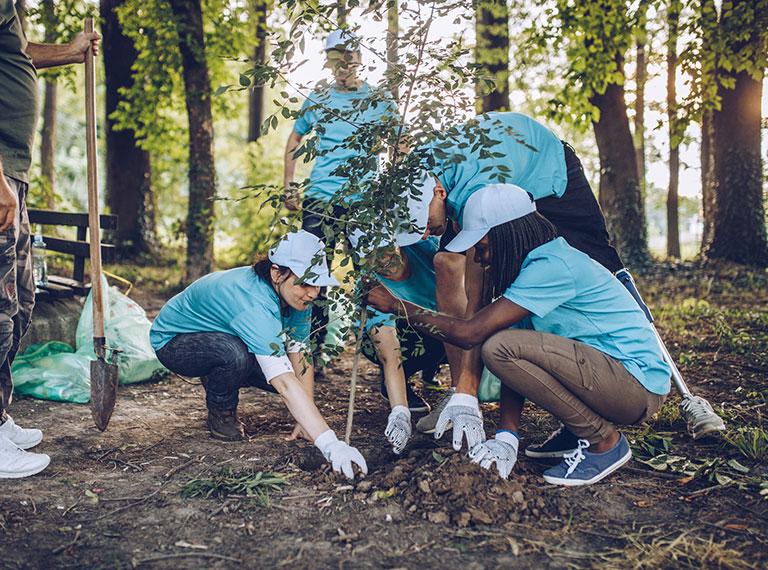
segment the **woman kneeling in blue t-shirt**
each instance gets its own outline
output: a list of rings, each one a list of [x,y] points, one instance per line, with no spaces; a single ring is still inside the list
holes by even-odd
[[[212,438],[228,441],[241,440],[245,434],[237,416],[238,396],[240,387],[253,386],[279,393],[298,424],[291,437],[303,436],[314,442],[336,471],[342,471],[349,479],[354,477],[353,464],[357,464],[363,473],[368,472],[365,460],[356,449],[339,440],[322,417],[313,400],[313,367],[302,351],[310,333],[310,305],[320,292],[320,287],[339,284],[328,272],[322,240],[302,230],[287,235],[270,251],[268,256],[249,267],[241,267],[206,275],[170,300],[161,310],[151,327],[150,340],[161,363],[173,372],[186,376],[202,377],[208,411],[208,427]]]
[[[494,439],[486,441],[476,394],[478,374],[462,375],[456,392],[440,415],[435,434],[437,438],[452,424],[454,448],[459,450],[466,435],[472,460],[489,469],[494,463],[502,477],[507,478],[517,459],[519,441],[517,430],[526,397],[558,418],[564,425],[543,444],[529,447],[525,454],[535,457],[562,457],[564,462],[543,472],[545,480],[556,485],[583,485],[595,483],[625,464],[632,456],[626,439],[613,424],[638,424],[658,410],[670,388],[670,371],[647,319],[626,289],[604,268],[557,236],[554,226],[538,214],[526,191],[511,185],[491,185],[473,194],[466,203],[461,231],[446,249],[460,253],[474,247],[475,260],[486,268],[486,307],[467,320],[426,312],[409,303],[397,300],[381,287],[369,292],[369,302],[381,311],[406,313],[411,323],[452,344],[468,349],[482,345],[483,364],[502,381],[500,428]]]

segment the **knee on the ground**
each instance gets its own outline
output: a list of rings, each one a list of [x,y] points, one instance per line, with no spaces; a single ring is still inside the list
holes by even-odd
[[[438,252],[434,257],[433,262],[437,279],[439,280],[449,278],[462,272],[466,262],[465,257],[457,254],[446,252]]]

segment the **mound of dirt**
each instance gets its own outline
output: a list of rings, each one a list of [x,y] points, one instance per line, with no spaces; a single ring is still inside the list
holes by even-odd
[[[551,488],[542,485],[540,475],[516,468],[508,481],[501,479],[496,471],[487,471],[470,462],[465,454],[442,448],[431,452],[423,449],[412,450],[407,457],[378,469],[357,485],[357,490],[372,491],[371,499],[391,498],[400,502],[406,512],[435,523],[450,524],[460,527],[479,525],[501,526],[507,523],[542,521],[567,515],[567,506],[553,494]]]

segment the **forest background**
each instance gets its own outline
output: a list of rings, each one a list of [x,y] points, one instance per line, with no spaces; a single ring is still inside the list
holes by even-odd
[[[453,88],[464,97],[444,109],[443,123],[460,121],[478,111],[513,110],[535,116],[576,147],[604,210],[614,239],[625,258],[638,267],[654,259],[718,258],[761,265],[768,263],[766,241],[764,140],[768,99],[763,89],[768,23],[768,1],[657,0],[585,2],[538,0],[534,2],[470,1],[332,3],[255,0],[103,0],[99,3],[68,0],[26,1],[18,6],[27,11],[26,31],[32,41],[61,43],[81,29],[84,15],[99,13],[104,50],[99,66],[101,186],[108,209],[121,219],[116,238],[125,259],[185,268],[186,281],[213,269],[247,263],[271,241],[276,213],[253,196],[253,185],[282,185],[282,151],[302,96],[330,73],[323,68],[322,40],[328,31],[342,24],[364,37],[364,79],[396,91],[408,78],[391,72],[414,64],[409,47],[422,40],[449,55],[437,71],[459,82]],[[29,206],[83,212],[86,208],[83,70],[71,68],[40,73],[43,95]],[[299,175],[309,174],[306,162]]]

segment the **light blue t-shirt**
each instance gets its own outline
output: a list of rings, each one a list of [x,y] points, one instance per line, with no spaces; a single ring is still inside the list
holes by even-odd
[[[432,237],[420,241],[400,249],[407,258],[410,269],[410,274],[405,280],[395,281],[378,276],[379,281],[384,285],[397,297],[433,311],[437,309],[435,272],[433,260],[439,246],[439,239]],[[366,327],[367,332],[377,326],[389,326],[394,327],[396,322],[395,316],[370,309]]]
[[[348,190],[347,184],[359,184],[371,178],[378,169],[378,152],[374,152],[374,148],[379,142],[378,137],[371,137],[373,127],[387,121],[397,121],[397,108],[388,92],[378,89],[373,89],[365,82],[355,91],[341,91],[332,86],[317,87],[304,102],[293,130],[302,137],[314,129],[317,138],[316,147],[317,156],[310,177],[310,182],[304,197],[325,201],[331,200],[336,193],[343,189]],[[349,167],[348,161],[356,157],[363,157],[367,159],[361,176],[355,181],[351,181],[349,175],[336,169]],[[361,174],[360,169],[355,168],[356,174]]]
[[[434,171],[447,193],[447,214],[461,225],[464,207],[471,194],[488,185],[503,183],[514,184],[529,192],[535,200],[551,196],[561,197],[566,190],[567,176],[563,143],[552,131],[526,115],[508,112],[482,114],[466,124],[450,129],[444,133],[440,139],[432,143],[432,155],[435,161]]]
[[[665,362],[650,324],[639,306],[623,285],[607,270],[588,256],[572,247],[561,237],[533,249],[524,260],[519,275],[502,296],[533,313],[530,320],[534,330],[558,335],[582,342],[610,356],[621,363],[648,391],[661,395],[669,393],[671,370]]]
[[[212,273],[201,278],[168,301],[155,319],[150,332],[150,341],[156,352],[178,334],[185,333],[214,332],[226,333],[239,337],[253,354],[261,356],[284,355],[286,339],[280,334],[285,331],[291,339],[305,344],[309,339],[311,309],[300,311],[289,308],[285,317],[281,312],[280,300],[274,289],[257,275],[251,267],[239,267],[230,270]]]

